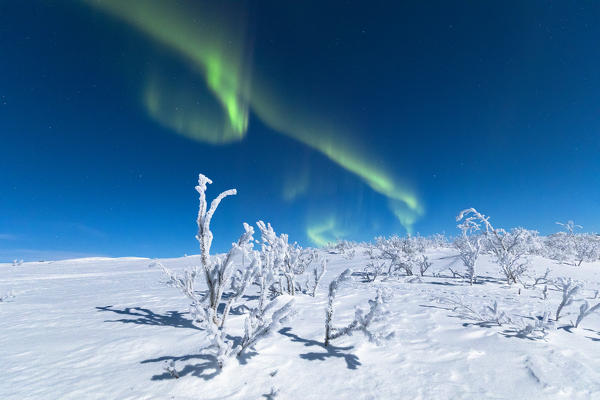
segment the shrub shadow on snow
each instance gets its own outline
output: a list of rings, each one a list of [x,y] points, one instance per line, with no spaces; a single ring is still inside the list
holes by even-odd
[[[595,334],[599,336],[598,338],[596,338],[589,336],[584,336],[587,338],[593,341],[600,341],[600,332],[592,329],[586,328],[576,328],[572,325],[565,325],[557,328],[557,329],[561,329],[565,331],[570,333],[575,334],[574,330],[579,329],[581,330],[590,332]]]
[[[343,358],[345,361],[348,369],[356,369],[361,365],[362,365],[357,356],[346,352],[353,349],[353,346],[340,347],[332,345],[326,346],[322,343],[318,341],[302,338],[295,334],[291,333],[291,328],[287,327],[280,330],[279,333],[292,339],[292,342],[297,342],[302,343],[306,346],[309,347],[313,346],[322,348],[324,352],[313,352],[301,354],[300,357],[310,361],[318,360],[323,361],[327,358]]]
[[[499,334],[507,338],[511,338],[526,339],[532,341],[538,341],[542,339],[541,337],[537,337],[531,336],[523,332],[520,332],[518,328],[513,327],[500,332],[499,333]]]
[[[194,325],[192,321],[184,317],[182,312],[174,311],[167,311],[166,314],[159,314],[145,308],[139,307],[119,309],[114,308],[110,305],[108,306],[100,307],[96,307],[97,310],[103,312],[112,312],[121,315],[133,316],[137,318],[126,318],[114,320],[106,320],[103,322],[114,322],[129,323],[143,325],[166,326],[170,326],[178,328],[185,328],[201,330],[202,329]]]
[[[195,355],[178,356],[165,356],[141,361],[141,364],[152,363],[163,363],[166,361],[181,362],[191,360],[204,360],[198,363],[185,365],[182,369],[178,369],[177,372],[179,377],[190,375],[201,378],[208,381],[218,375],[221,371],[218,366],[217,360],[214,356],[206,354],[193,354]],[[155,381],[162,380],[177,379],[170,373],[166,371],[164,373],[152,376],[151,380]]]
[[[462,320],[469,319],[457,313],[454,307],[448,307],[436,305],[429,305],[421,304],[418,306],[426,308],[431,308],[443,310],[451,312],[447,317],[460,319]],[[462,325],[463,327],[476,326],[486,328],[491,328],[501,326],[495,321],[476,321],[474,320],[470,322],[463,322]]]
[[[464,284],[453,283],[446,281],[428,281],[430,282],[425,282],[432,285],[447,286],[464,286],[468,285],[466,283]]]

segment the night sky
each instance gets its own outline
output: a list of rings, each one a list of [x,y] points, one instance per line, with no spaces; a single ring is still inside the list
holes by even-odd
[[[321,245],[337,239],[369,240],[378,235],[456,233],[455,215],[470,206],[492,216],[492,222],[501,227],[524,226],[545,234],[558,230],[555,221],[574,220],[588,231],[599,231],[600,179],[600,2],[508,1],[499,2],[283,1],[157,1],[88,0],[40,1],[0,1],[0,260],[34,260],[96,255],[166,257],[197,253],[195,218],[198,200],[194,188],[199,172],[210,177],[209,199],[226,189],[238,188],[238,196],[224,200],[213,219],[214,249],[221,252],[243,232],[242,222],[268,221],[302,245]]]

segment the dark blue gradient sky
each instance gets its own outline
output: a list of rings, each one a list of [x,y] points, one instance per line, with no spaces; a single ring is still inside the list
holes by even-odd
[[[268,221],[304,246],[338,238],[368,240],[377,235],[444,232],[455,234],[454,218],[461,209],[472,206],[489,215],[499,227],[520,225],[547,233],[557,230],[554,222],[573,219],[590,231],[600,231],[600,164],[598,160],[600,116],[600,2],[392,2],[384,1],[222,2],[150,1],[148,6],[162,12],[145,17],[152,28],[137,27],[130,10],[113,10],[98,1],[0,2],[0,183],[0,259],[47,259],[89,255],[170,257],[198,251],[194,238],[197,197],[194,188],[199,171],[213,179],[209,197],[234,186],[239,196],[224,200],[214,219],[215,250],[222,250],[242,232],[242,222]],[[204,134],[217,135],[226,111],[205,70],[210,54],[224,55],[216,71],[223,83],[238,77],[245,86],[235,95],[248,109],[247,128],[235,140],[219,144],[178,131],[163,120],[175,115],[185,127],[190,116],[207,123]],[[149,81],[157,84],[167,112],[153,116],[144,100]],[[390,179],[393,191],[376,186],[382,176]],[[404,201],[406,192],[418,203],[418,210]]]

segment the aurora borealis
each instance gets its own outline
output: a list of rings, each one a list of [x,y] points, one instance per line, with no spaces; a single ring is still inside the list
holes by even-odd
[[[215,190],[237,187],[240,193],[216,220],[217,247],[233,240],[242,222],[263,219],[303,245],[322,245],[338,239],[368,240],[376,235],[452,231],[455,211],[473,205],[497,216],[499,224],[526,223],[543,232],[559,219],[589,220],[600,197],[595,174],[583,179],[579,170],[597,171],[597,113],[593,106],[600,84],[595,46],[597,5],[547,5],[541,2],[508,6],[435,2],[412,4],[341,2],[168,1],[71,0],[52,5],[41,0],[23,4],[2,4],[2,53],[15,55],[0,78],[5,150],[2,173],[8,192],[2,201],[11,216],[0,222],[0,232],[17,239],[0,242],[0,249],[76,253],[121,255],[147,251],[174,255],[195,250],[185,237],[194,206],[193,181],[199,171],[215,180]],[[600,223],[592,218],[585,226],[591,230]],[[159,246],[133,244],[158,240]],[[45,238],[38,233],[41,227],[51,233]]]
[[[162,87],[151,81],[145,92],[144,102],[149,114],[169,128],[188,137],[213,144],[241,140],[246,133],[248,125],[248,104],[264,123],[277,132],[291,137],[323,154],[338,165],[359,177],[373,190],[392,200],[394,213],[407,231],[411,231],[413,223],[423,214],[423,207],[413,190],[393,179],[390,174],[367,160],[376,156],[352,148],[353,134],[338,132],[341,128],[324,116],[322,110],[311,109],[308,104],[293,105],[281,91],[271,89],[277,85],[265,83],[266,77],[253,78],[252,74],[253,68],[247,60],[252,49],[244,46],[249,34],[243,29],[233,29],[246,24],[239,16],[231,16],[231,8],[244,9],[243,3],[217,7],[212,3],[185,3],[174,6],[170,0],[153,0],[141,2],[124,2],[120,0],[89,0],[90,4],[106,11],[138,28],[152,39],[177,53],[183,62],[191,62],[191,68],[200,71],[207,86],[221,105],[224,120],[220,127],[204,122],[214,118],[205,105],[194,103],[194,94],[187,88],[181,94],[173,87]],[[309,227],[308,235],[315,244],[323,245],[324,239],[315,237],[314,230]],[[175,98],[170,107],[164,107],[161,102],[174,94]],[[187,112],[179,111],[177,107],[185,107]]]

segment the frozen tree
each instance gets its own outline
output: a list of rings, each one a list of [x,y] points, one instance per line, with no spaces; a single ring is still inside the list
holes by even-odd
[[[517,283],[518,278],[527,270],[527,259],[523,257],[528,253],[528,246],[531,236],[531,232],[522,228],[515,228],[508,232],[502,229],[494,228],[489,221],[489,217],[483,215],[473,208],[462,210],[457,219],[458,222],[466,218],[473,217],[473,221],[477,221],[485,226],[485,232],[483,233],[487,250],[493,255],[508,284]]]
[[[468,279],[471,286],[474,282],[476,277],[476,262],[481,251],[481,236],[476,233],[480,230],[480,226],[477,222],[477,216],[473,214],[466,216],[461,213],[456,219],[458,223],[461,222],[458,227],[461,231],[461,236],[455,239],[454,244],[455,248],[459,251],[459,256],[466,269],[465,277]]]
[[[375,299],[369,300],[369,310],[367,311],[356,307],[354,320],[349,324],[342,328],[337,328],[333,327],[333,321],[335,310],[335,299],[339,288],[342,283],[351,279],[352,270],[347,269],[329,284],[328,306],[326,310],[325,327],[325,336],[324,343],[327,347],[331,341],[345,335],[350,335],[357,331],[364,333],[370,341],[378,344],[393,337],[394,333],[386,325],[380,326],[374,326],[379,322],[384,322],[388,313],[385,307],[385,299],[382,291],[378,290]]]
[[[555,320],[558,321],[563,308],[572,304],[574,297],[582,288],[582,284],[574,281],[570,278],[557,278],[554,282],[554,286],[561,291],[562,295],[562,299],[557,308],[555,316]]]
[[[582,303],[579,310],[579,314],[576,321],[574,325],[577,328],[580,324],[584,318],[597,311],[600,311],[600,303],[598,303],[590,308],[589,302],[586,299],[583,304]]]
[[[420,276],[424,276],[425,272],[430,268],[432,264],[429,260],[427,256],[423,255],[422,254],[421,259],[417,259],[417,264],[418,264]]]
[[[566,233],[570,236],[573,236],[575,233],[575,229],[580,229],[584,228],[580,225],[575,224],[574,221],[570,220],[565,223],[557,222],[556,223],[556,224],[561,226],[565,229]]]

